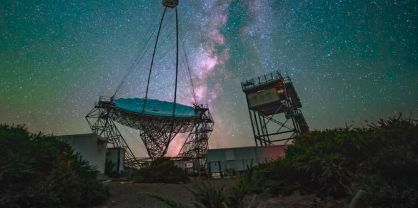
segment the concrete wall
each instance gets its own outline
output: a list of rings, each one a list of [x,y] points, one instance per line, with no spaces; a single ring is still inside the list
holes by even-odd
[[[76,135],[71,135],[59,136],[58,138],[62,141],[66,142],[71,145],[74,151],[79,153],[82,157],[84,161],[85,159],[90,165],[95,166],[99,172],[104,174],[105,170],[106,150],[106,143],[95,134],[80,134]]]
[[[246,170],[248,166],[257,166],[258,164],[268,162],[285,156],[285,150],[288,145],[277,145],[279,146],[256,147],[229,148],[221,149],[212,149],[208,150],[207,159],[208,171],[213,174],[218,175],[233,175],[238,174]]]

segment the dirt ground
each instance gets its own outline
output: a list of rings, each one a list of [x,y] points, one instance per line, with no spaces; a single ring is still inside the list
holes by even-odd
[[[258,207],[256,208],[338,208],[345,207],[345,206],[342,202],[330,201],[326,201],[322,200],[314,195],[304,195],[292,194],[294,195],[284,197],[280,196],[268,199],[260,203]]]
[[[187,188],[192,186],[192,183],[186,184],[148,184],[124,182],[108,182],[110,189],[111,196],[107,202],[102,206],[98,206],[93,208],[167,208],[168,206],[156,199],[142,193],[156,194],[186,203],[191,201],[194,198]],[[297,194],[284,197],[280,196],[263,200],[259,205],[258,208],[331,208],[344,207],[343,204],[331,201],[324,201],[313,195],[306,195],[302,196]],[[231,187],[238,181],[235,179],[220,179],[216,180],[207,180],[211,185],[221,187],[220,186]],[[251,201],[252,196],[248,196],[245,201]]]
[[[192,187],[191,183],[187,184],[163,184],[159,183],[153,184],[133,183],[125,182],[110,182],[106,184],[109,185],[110,189],[111,196],[107,202],[102,206],[94,207],[97,208],[164,208],[168,207],[163,203],[158,200],[151,197],[143,194],[143,192],[156,194],[183,202],[190,202],[193,198],[192,194],[188,191],[187,187]],[[209,183],[214,186],[219,186],[232,187],[236,183],[236,179],[224,179],[220,180],[208,180]]]

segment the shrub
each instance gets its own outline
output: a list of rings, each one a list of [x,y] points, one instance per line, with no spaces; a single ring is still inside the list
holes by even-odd
[[[142,168],[134,173],[132,177],[134,182],[145,183],[187,183],[189,180],[186,172],[179,167],[175,166],[174,162],[169,159],[171,158],[164,158],[162,157],[152,161],[150,165]]]
[[[247,180],[249,191],[257,193],[267,189],[273,194],[291,194],[294,190],[302,193],[317,194],[321,196],[331,196],[337,198],[350,198],[360,190],[366,191],[361,204],[382,207],[415,207],[418,203],[418,144],[418,125],[416,121],[400,117],[381,120],[377,123],[360,128],[348,128],[311,132],[298,136],[295,140],[294,144],[287,149],[285,158],[256,168],[252,172],[250,177],[246,176],[240,180]]]
[[[80,155],[74,153],[69,145],[52,136],[46,136],[41,133],[37,134],[30,134],[24,126],[16,126],[0,125],[0,207],[29,207],[33,206],[46,207],[66,205],[71,206],[85,206],[94,204],[98,204],[108,197],[108,189],[96,180],[98,172],[84,161],[82,159]]]

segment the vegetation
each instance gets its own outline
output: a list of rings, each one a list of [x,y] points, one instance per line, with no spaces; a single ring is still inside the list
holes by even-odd
[[[289,195],[295,192],[303,194],[315,194],[319,197],[326,198],[332,198],[337,201],[345,200],[347,208],[362,207],[389,207],[393,208],[402,207],[418,207],[418,122],[398,117],[380,121],[376,124],[372,124],[361,128],[348,128],[320,131],[314,131],[297,137],[294,144],[287,149],[285,158],[250,169],[246,174],[241,177],[239,183],[228,192],[223,188],[216,188],[204,183],[195,186],[190,190],[196,199],[192,203],[185,205],[158,195],[151,195],[172,207],[229,208],[256,207],[264,196],[269,194],[276,195]],[[244,197],[255,193],[251,201],[244,205]]]
[[[244,207],[243,199],[244,201],[244,195],[237,194],[238,190],[234,188],[230,190],[227,190],[223,187],[217,187],[211,186],[209,183],[201,182],[193,185],[189,190],[194,196],[194,200],[190,203],[184,203],[156,194],[148,193],[144,193],[151,197],[155,198],[159,200],[167,205],[172,208],[245,208],[256,208],[259,204],[263,198],[265,198],[266,194],[257,195],[253,195],[252,199]]]
[[[134,182],[145,183],[185,183],[189,182],[189,180],[186,172],[179,167],[175,166],[174,162],[169,159],[171,158],[159,158],[151,162],[152,163],[148,167],[144,167],[134,173],[132,177]]]
[[[186,204],[155,194],[146,194],[162,201],[170,207],[229,208],[256,207],[266,195],[289,195],[296,192],[302,194],[314,194],[319,197],[346,201],[346,207],[352,208],[357,207],[418,207],[418,121],[398,117],[384,120],[359,128],[342,128],[331,130],[315,131],[296,137],[294,144],[287,149],[285,158],[253,168],[240,178],[239,183],[231,189],[219,188],[203,183],[193,185],[190,190],[196,200]],[[31,206],[48,207],[60,205],[83,206],[100,202],[107,197],[107,190],[95,179],[97,172],[80,159],[80,155],[74,155],[69,146],[50,136],[31,135],[22,127],[0,126],[0,207],[9,206]],[[134,173],[133,177],[136,182],[188,183],[187,174],[166,157],[153,161],[150,165]]]
[[[197,203],[198,202],[205,207],[209,208],[226,207],[227,207],[228,202],[228,198],[225,193],[225,189],[224,187],[218,188],[216,188],[207,183],[202,183],[200,184],[196,184],[192,186],[194,187],[188,190],[193,194],[193,195]]]
[[[418,127],[417,121],[405,119],[401,117],[381,120],[376,124],[372,124],[361,128],[349,128],[321,131],[314,131],[297,137],[294,144],[287,149],[285,158],[256,168],[248,175],[241,179],[249,193],[259,193],[266,189],[272,194],[287,195],[297,191],[303,194],[316,194],[322,197],[332,197],[336,199],[346,198],[351,200],[357,192],[364,192],[361,197],[354,197],[359,206],[386,207],[416,207],[418,203]]]
[[[71,147],[67,144],[58,140],[56,137],[43,135],[42,133],[36,134],[30,134],[24,126],[16,126],[0,125],[0,207],[54,207],[63,205],[77,207],[99,204],[103,202],[108,196],[108,189],[96,180],[98,172],[86,162],[82,160],[81,156],[73,153]]]
[[[248,203],[248,204],[244,205],[244,197],[248,194],[246,189],[246,185],[241,182],[227,191],[224,187],[216,188],[207,183],[201,182],[202,183],[195,184],[192,189],[190,189],[191,193],[193,194],[196,201],[195,204],[200,204],[204,206],[202,207],[209,208],[216,208],[220,207],[227,208],[241,208],[245,207],[248,208],[257,207],[261,200],[267,196],[267,190],[262,193],[258,195],[254,195]]]

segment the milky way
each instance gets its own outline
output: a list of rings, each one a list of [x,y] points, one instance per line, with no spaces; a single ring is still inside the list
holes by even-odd
[[[259,75],[277,70],[292,77],[303,104],[302,110],[311,129],[322,129],[340,127],[348,124],[363,125],[365,120],[372,121],[400,113],[417,118],[418,110],[418,7],[416,1],[352,1],[224,0],[203,1],[195,0],[180,0],[179,11],[181,56],[179,88],[179,102],[186,104],[194,103],[192,88],[184,58],[189,62],[197,102],[209,104],[216,123],[209,147],[245,146],[254,145],[244,96],[239,82]],[[40,131],[57,134],[73,134],[90,132],[84,118],[100,95],[111,96],[127,73],[120,97],[140,97],[144,95],[151,50],[144,52],[145,39],[154,31],[160,19],[163,9],[160,1],[127,1],[70,1],[30,1],[2,0],[0,7],[0,123],[26,123],[31,131]],[[168,11],[159,48],[156,55],[158,62],[152,75],[150,97],[168,100],[173,99],[174,71],[174,11]],[[121,127],[140,154],[144,153],[140,143],[133,140],[137,132]],[[129,70],[139,54],[145,54],[143,58],[129,74]],[[179,139],[173,143],[172,152],[183,142]]]

